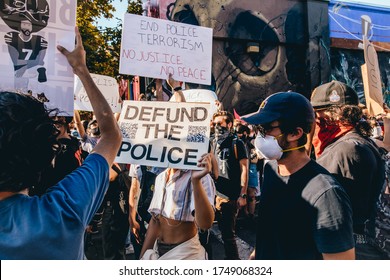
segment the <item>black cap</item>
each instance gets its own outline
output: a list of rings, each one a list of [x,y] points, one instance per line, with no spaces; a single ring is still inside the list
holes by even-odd
[[[311,98],[311,102],[312,106],[316,109],[320,109],[329,107],[333,105],[359,105],[359,99],[356,91],[344,83],[337,81],[332,81],[322,85],[314,89]]]
[[[270,123],[277,120],[282,120],[292,122],[297,124],[306,123],[311,123],[315,121],[315,116],[313,108],[308,99],[302,95],[298,93],[294,92],[282,92],[271,95],[263,101],[259,108],[257,112],[250,114],[241,117],[241,119],[250,124],[265,124]]]

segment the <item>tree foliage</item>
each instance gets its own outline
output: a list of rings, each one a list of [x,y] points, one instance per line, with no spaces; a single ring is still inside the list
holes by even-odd
[[[142,8],[142,1],[140,0],[137,0],[133,1],[128,1],[128,7],[127,11],[128,13],[141,15],[143,11]]]
[[[122,25],[119,19],[114,19],[115,6],[114,5],[118,0],[78,0],[77,3],[77,25],[79,28],[83,41],[84,47],[86,51],[87,61],[87,65],[92,73],[110,76],[113,77],[117,77],[119,73],[119,61]],[[127,11],[131,13],[140,14],[142,13],[142,0],[130,1],[132,0],[128,1],[127,0],[128,7]],[[97,26],[97,20],[101,18],[112,20],[116,20],[118,23],[116,27],[112,28],[101,27]],[[120,2],[127,2],[125,1],[119,0]]]

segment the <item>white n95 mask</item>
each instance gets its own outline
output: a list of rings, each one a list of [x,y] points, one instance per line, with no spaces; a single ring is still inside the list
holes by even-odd
[[[254,142],[255,147],[264,157],[265,158],[269,160],[278,160],[282,157],[283,153],[283,150],[279,145],[276,138],[273,136],[267,135],[263,137],[259,134],[258,134]]]

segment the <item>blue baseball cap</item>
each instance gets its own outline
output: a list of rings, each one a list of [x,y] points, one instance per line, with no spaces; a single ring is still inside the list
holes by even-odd
[[[315,120],[315,114],[312,106],[308,99],[301,94],[294,92],[280,92],[271,95],[262,102],[257,112],[252,113],[241,117],[241,119],[250,124],[267,124],[277,120],[281,120],[298,125],[302,124],[313,123]]]

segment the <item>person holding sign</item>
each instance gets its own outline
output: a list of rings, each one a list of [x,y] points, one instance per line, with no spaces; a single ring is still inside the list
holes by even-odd
[[[95,112],[96,118],[100,125],[101,134],[100,141],[81,166],[49,189],[49,191],[41,196],[28,197],[27,190],[36,183],[42,170],[51,163],[58,146],[56,139],[58,131],[52,118],[54,111],[46,109],[43,104],[31,96],[10,92],[0,92],[0,163],[1,167],[0,178],[0,259],[84,259],[83,241],[85,228],[101,203],[108,187],[109,169],[114,160],[122,139],[118,125],[106,100],[95,84],[86,65],[85,53],[78,28],[76,31],[76,47],[71,53],[62,46],[58,46],[58,50],[66,57],[75,74],[81,79]]]
[[[163,260],[172,259],[178,260],[183,259],[208,259],[207,254],[199,239],[198,230],[205,231],[211,227],[214,220],[214,208],[215,188],[213,180],[210,175],[215,160],[212,154],[204,154],[198,161],[197,165],[202,170],[182,170],[169,168],[157,176],[152,200],[149,207],[149,211],[152,215],[140,255],[142,259],[159,259]],[[179,82],[175,81],[170,73],[168,80],[168,84],[173,88],[175,100],[179,102],[186,102]]]
[[[141,259],[157,259],[164,260],[173,259],[177,260],[188,259],[198,259],[202,260],[207,259],[207,253],[200,243],[198,235],[198,228],[201,230],[207,230],[211,227],[214,220],[214,206],[215,189],[213,181],[210,175],[212,168],[212,154],[204,154],[198,162],[198,166],[203,170],[181,170],[169,168],[156,177],[155,188],[149,211],[152,215],[141,252]]]
[[[316,112],[316,125],[312,141],[317,158],[317,162],[333,174],[347,192],[350,198],[353,212],[353,229],[356,245],[356,259],[383,259],[383,255],[368,243],[368,237],[365,232],[366,225],[370,224],[375,216],[375,206],[382,188],[385,182],[385,167],[377,146],[370,138],[372,131],[371,125],[362,118],[363,114],[360,107],[357,93],[349,86],[338,81],[333,81],[315,88],[311,97],[311,102]]]

